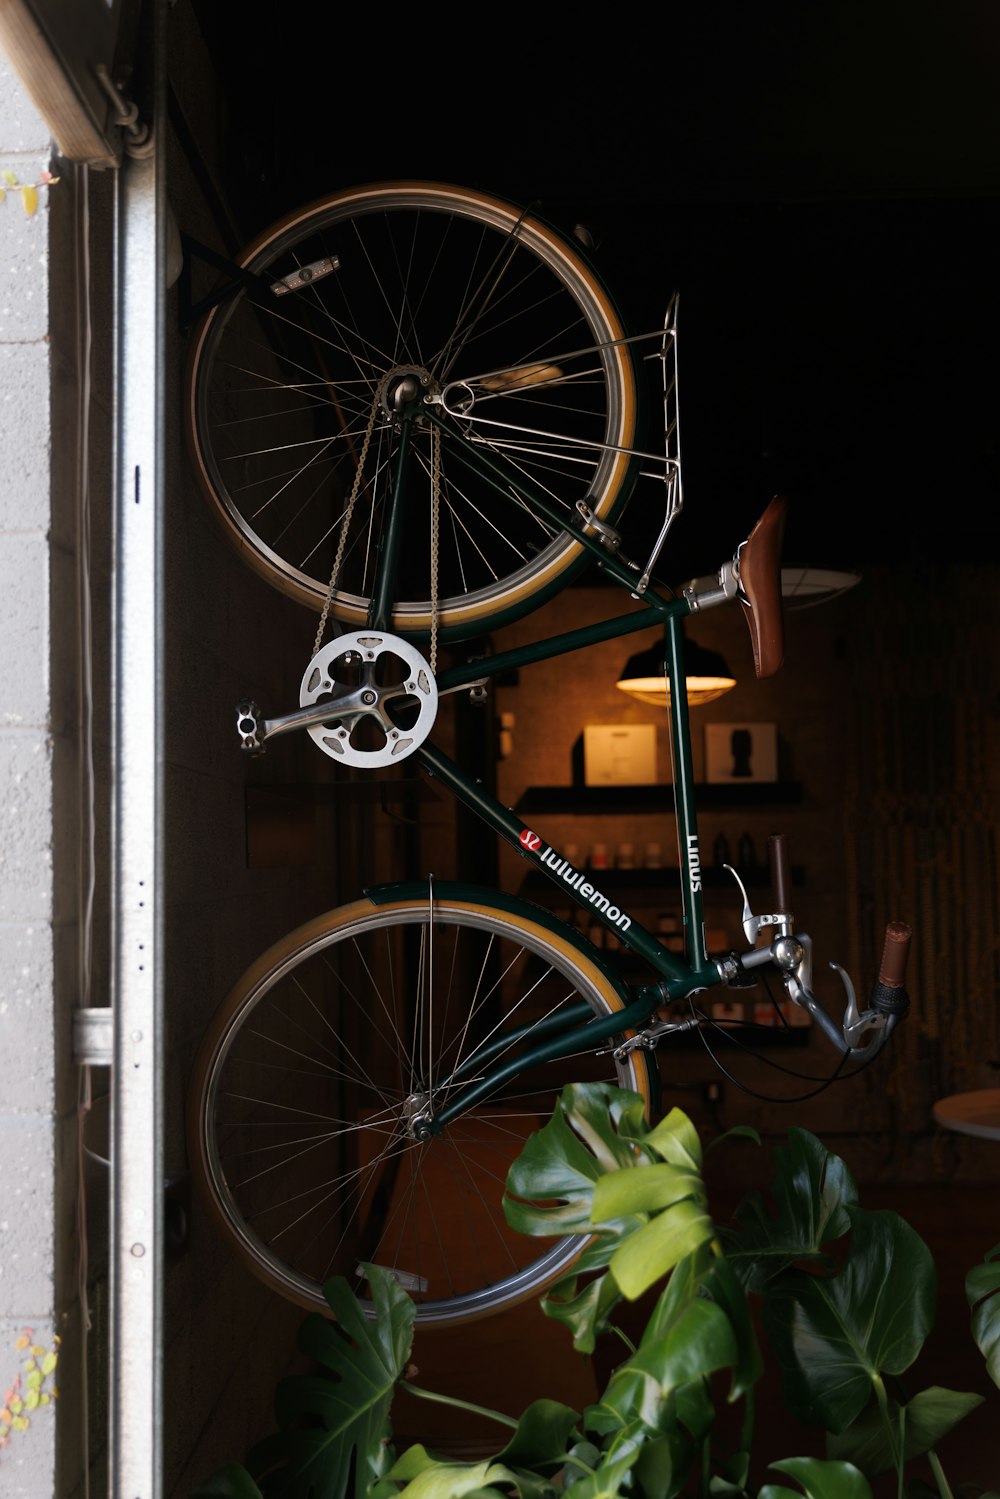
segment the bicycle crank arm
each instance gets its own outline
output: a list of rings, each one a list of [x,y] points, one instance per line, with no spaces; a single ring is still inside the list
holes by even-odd
[[[381,718],[377,706],[378,702],[386,702],[392,695],[405,696],[407,690],[402,687],[393,695],[382,688],[373,696],[372,689],[363,687],[335,698],[327,698],[320,703],[305,706],[274,719],[264,719],[260,707],[252,699],[242,699],[237,706],[237,728],[241,749],[248,754],[263,754],[267,741],[284,734],[325,724],[332,719],[354,720],[367,713],[374,713]],[[490,680],[484,677],[442,690],[438,696],[467,690],[477,702]]]
[[[355,718],[373,710],[374,695],[370,704],[365,695],[371,690],[363,688],[345,694],[335,700],[328,698],[321,702],[303,707],[273,719],[264,719],[258,705],[247,698],[237,705],[237,727],[242,749],[249,754],[262,753],[267,741],[284,734],[326,723],[333,719]]]

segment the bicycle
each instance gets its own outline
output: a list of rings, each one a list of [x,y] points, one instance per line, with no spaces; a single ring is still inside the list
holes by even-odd
[[[666,1038],[710,1024],[695,995],[776,973],[790,1002],[806,1009],[844,1062],[868,1065],[905,1014],[909,926],[888,923],[880,973],[864,1010],[839,964],[848,1002],[839,1026],[813,994],[811,939],[795,931],[785,836],[771,838],[774,908],[755,915],[742,885],[745,951],[706,951],[688,708],[684,690],[684,619],[701,610],[736,604],[748,623],[757,677],[774,675],[784,655],[779,559],[787,502],[776,496],[715,578],[674,591],[653,578],[668,533],[683,509],[677,371],[677,297],[653,332],[630,337],[584,252],[534,214],[481,192],[433,183],[384,183],[343,191],[293,213],[253,242],[193,336],[187,375],[188,437],[198,477],[215,514],[250,566],[281,591],[321,612],[295,710],[269,720],[249,698],[237,706],[239,745],[251,755],[288,733],[305,731],[336,764],[375,769],[414,760],[648,965],[648,981],[633,984],[579,931],[549,911],[501,891],[427,878],[380,886],[296,929],[258,958],[219,1007],[202,1040],[189,1090],[188,1131],[193,1175],[222,1232],[255,1274],[285,1298],[330,1315],[321,1286],[335,1272],[354,1276],[364,1303],[363,1265],[385,1264],[415,1298],[417,1322],[441,1325],[489,1314],[535,1295],[569,1268],[583,1246],[572,1236],[541,1247],[507,1230],[500,1202],[507,1168],[529,1132],[549,1117],[562,1080],[609,1079],[659,1107],[653,1052]],[[442,694],[484,694],[491,677],[650,626],[662,627],[686,950],[676,954],[601,891],[599,875],[575,867],[429,741]],[[629,612],[517,648],[438,668],[438,643],[459,644],[532,611],[591,563],[629,595]],[[644,566],[627,558],[617,523],[643,480],[662,494],[663,518]],[[663,451],[641,450],[641,364],[661,371]],[[322,643],[330,618],[342,633]]]

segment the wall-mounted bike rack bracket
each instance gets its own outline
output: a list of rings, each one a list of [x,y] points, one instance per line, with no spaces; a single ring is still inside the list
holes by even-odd
[[[204,314],[234,296],[241,286],[246,287],[252,299],[274,305],[268,280],[244,269],[229,258],[194,238],[184,231],[179,231],[183,255],[181,272],[178,281],[180,328],[186,332]],[[193,267],[194,261],[201,261],[226,275],[229,279],[218,286],[210,293],[195,301],[192,293]]]

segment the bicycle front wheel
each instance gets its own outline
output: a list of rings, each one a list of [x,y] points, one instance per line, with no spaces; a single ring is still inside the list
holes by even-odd
[[[457,1090],[548,1033],[570,1004],[582,1009],[584,1018],[613,1014],[623,1003],[616,984],[575,935],[520,901],[434,895],[377,902],[377,892],[299,928],[270,949],[244,975],[216,1014],[200,1048],[189,1094],[189,1142],[192,1171],[224,1236],[259,1279],[296,1304],[330,1314],[321,1287],[333,1275],[347,1276],[370,1312],[361,1265],[375,1262],[391,1271],[414,1297],[418,1322],[442,1324],[481,1317],[534,1296],[572,1265],[587,1242],[575,1236],[551,1242],[521,1235],[508,1228],[501,1204],[507,1170],[529,1135],[547,1121],[565,1082],[604,1079],[639,1093],[649,1110],[652,1082],[640,1050],[620,1060],[587,1052],[528,1066],[428,1139],[420,1139],[419,1119],[433,1116]]]
[[[192,338],[186,381],[186,426],[196,475],[218,519],[247,562],[272,585],[309,606],[322,608],[336,566],[331,612],[352,628],[367,624],[386,496],[397,478],[399,423],[386,392],[391,372],[414,371],[428,398],[456,419],[438,446],[430,423],[417,422],[407,454],[405,520],[390,628],[405,637],[438,629],[443,639],[458,639],[487,630],[539,604],[586,559],[579,541],[533,510],[513,486],[503,493],[454,458],[456,436],[537,489],[569,524],[580,498],[605,522],[618,512],[632,475],[638,391],[631,353],[610,297],[576,248],[539,219],[487,194],[442,184],[398,181],[342,191],[291,214],[259,236],[238,258],[246,278],[204,318]]]

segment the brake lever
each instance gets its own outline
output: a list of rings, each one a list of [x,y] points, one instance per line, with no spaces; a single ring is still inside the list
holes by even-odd
[[[789,895],[791,874],[785,834],[769,837],[769,850],[776,911],[755,916],[751,909],[746,889],[736,870],[730,864],[724,866],[735,878],[743,897],[742,926],[747,940],[756,950],[740,959],[740,966],[745,969],[771,960],[780,971],[789,1000],[807,1010],[837,1050],[859,1062],[867,1062],[880,1050],[909,1007],[904,981],[912,930],[906,923],[892,922],[887,927],[878,977],[873,987],[868,1008],[860,1010],[852,980],[842,966],[832,961],[829,966],[839,975],[847,996],[842,1024],[838,1027],[813,991],[811,939],[805,934],[795,935]],[[759,933],[765,927],[775,927],[778,934],[768,948],[755,948]]]
[[[732,875],[739,887],[743,897],[743,908],[741,918],[742,926],[747,942],[754,947],[760,930],[765,927],[778,927],[783,936],[790,932],[790,920],[788,914],[783,912],[766,914],[755,916],[752,911],[745,885],[734,867],[728,864],[721,866]]]
[[[887,926],[879,975],[872,990],[869,1008],[859,1011],[853,982],[841,965],[831,961],[829,965],[840,977],[848,997],[842,1023],[839,1029],[812,990],[812,963],[811,940],[805,935],[787,939],[788,959],[792,957],[790,949],[798,945],[802,955],[782,973],[786,989],[792,1001],[807,1009],[837,1049],[855,1061],[864,1063],[872,1059],[885,1044],[895,1027],[908,1011],[909,1001],[903,983],[912,928],[903,923],[894,922]],[[783,967],[778,950],[783,946],[781,938],[773,946],[778,967]]]

